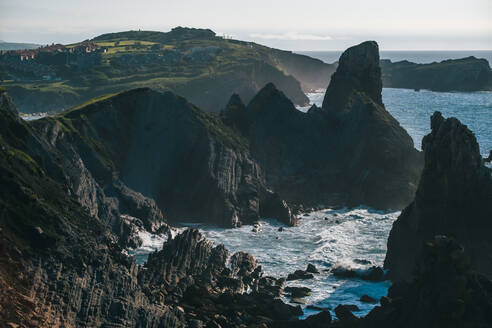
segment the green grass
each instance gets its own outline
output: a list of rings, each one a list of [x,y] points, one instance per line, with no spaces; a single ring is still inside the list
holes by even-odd
[[[149,31],[131,31],[127,32],[107,34],[90,41],[107,48],[107,52],[102,54],[102,64],[89,70],[81,70],[68,66],[56,68],[63,80],[58,82],[51,82],[39,81],[32,83],[12,83],[8,85],[8,89],[18,87],[23,88],[14,95],[20,97],[29,96],[33,98],[41,97],[42,101],[41,111],[51,111],[49,103],[54,103],[53,107],[60,109],[58,102],[68,107],[81,104],[75,107],[82,107],[92,98],[140,87],[149,87],[161,90],[171,90],[179,93],[189,84],[201,79],[210,79],[209,83],[215,83],[222,77],[232,74],[239,74],[238,79],[246,79],[243,69],[261,61],[270,62],[282,71],[287,72],[283,66],[277,61],[273,60],[272,49],[251,43],[237,43],[220,38],[200,37],[189,37],[186,30],[180,39],[176,37],[176,33],[165,33]],[[173,49],[185,54],[192,48],[215,46],[221,49],[211,61],[199,62],[190,61],[182,58],[177,62],[166,62],[158,61],[146,66],[138,65],[126,66],[117,60],[120,56],[131,54],[136,55],[153,53],[159,55],[164,54],[166,50]],[[159,49],[151,49],[155,44],[159,45]],[[68,46],[74,47],[82,43],[76,43]],[[32,106],[28,110],[32,111],[36,106]]]
[[[76,111],[95,103],[101,101],[108,99],[116,95],[118,93],[112,93],[110,94],[102,95],[91,99],[79,105],[75,106],[68,110],[62,113],[61,114],[61,115],[65,115],[74,111]]]

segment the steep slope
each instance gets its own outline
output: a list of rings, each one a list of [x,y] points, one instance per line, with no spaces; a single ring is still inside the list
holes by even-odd
[[[409,279],[417,256],[425,243],[436,235],[445,235],[452,236],[463,246],[475,269],[484,274],[492,277],[492,245],[489,232],[492,227],[492,171],[484,166],[475,137],[469,129],[455,118],[444,119],[440,112],[435,112],[431,119],[431,133],[424,137],[422,142],[425,158],[425,164],[414,201],[404,210],[393,226],[388,241],[388,250],[385,261],[385,267],[390,270],[390,278],[395,281]]]
[[[67,112],[55,117],[36,121],[32,124],[60,153],[64,167],[75,169],[67,170],[72,186],[82,203],[91,209],[92,215],[97,215],[108,207],[98,205],[100,198],[123,199],[133,191],[155,201],[157,210],[161,209],[168,221],[196,221],[214,223],[226,226],[233,226],[256,221],[260,215],[274,217],[288,224],[294,224],[294,218],[280,200],[266,186],[260,169],[249,155],[247,141],[221,122],[216,116],[203,112],[183,99],[169,92],[161,93],[147,89],[135,89]],[[151,231],[157,230],[159,226],[153,227],[159,220],[151,220],[144,225]]]
[[[405,207],[411,200],[415,192],[422,164],[420,153],[414,149],[411,137],[385,109],[381,99],[381,83],[378,49],[376,42],[367,42],[348,49],[341,57],[339,66],[328,87],[322,109],[314,108],[307,113],[299,112],[287,97],[271,83],[265,86],[244,109],[236,98],[231,99],[231,106],[222,113],[224,121],[237,128],[249,139],[251,152],[265,172],[266,180],[280,196],[292,204],[307,206],[327,205],[352,206],[363,204],[384,209]]]
[[[110,234],[99,221],[83,210],[75,199],[69,196],[65,187],[46,176],[43,166],[28,154],[29,143],[37,139],[32,130],[9,109],[7,96],[2,93],[0,105],[0,194],[2,213],[0,219],[0,326],[49,327],[88,325],[98,325],[111,320],[109,316],[104,317],[110,307],[114,294],[127,299],[123,295],[139,288],[129,283],[136,277],[135,264],[121,256],[121,250],[113,242]],[[168,309],[160,307],[161,313],[154,312],[148,316],[159,323],[162,318],[171,316]],[[137,316],[140,306],[135,302],[133,315]],[[96,302],[91,296],[96,294],[100,296]]]
[[[383,75],[383,85],[386,87],[396,88],[427,89],[435,91],[471,91],[492,90],[492,71],[486,59],[478,59],[472,56],[466,58],[436,62],[428,64],[418,64],[406,61],[402,61],[393,63],[388,60],[382,60],[381,64]]]

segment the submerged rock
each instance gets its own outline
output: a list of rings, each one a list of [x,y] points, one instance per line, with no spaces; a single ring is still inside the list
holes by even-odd
[[[366,303],[377,303],[378,301],[374,298],[366,294],[365,294],[360,297],[360,301]]]

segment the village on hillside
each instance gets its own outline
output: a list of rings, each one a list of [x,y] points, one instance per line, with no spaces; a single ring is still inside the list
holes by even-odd
[[[56,65],[70,65],[82,70],[98,65],[101,61],[101,54],[108,50],[92,42],[83,42],[73,46],[67,46],[60,44],[47,45],[36,49],[26,50],[12,50],[0,52],[0,81],[7,82],[26,82],[43,80],[44,81],[60,81],[61,77],[57,76],[56,70],[51,66]]]

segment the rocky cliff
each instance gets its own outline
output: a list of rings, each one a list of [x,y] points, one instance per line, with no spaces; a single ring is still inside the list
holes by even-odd
[[[415,261],[425,242],[440,234],[452,236],[463,246],[475,269],[484,274],[492,277],[492,248],[489,232],[492,227],[491,215],[492,211],[492,172],[484,166],[475,136],[469,129],[455,118],[444,119],[440,112],[435,112],[431,119],[431,133],[424,137],[422,144],[425,157],[425,164],[414,201],[402,211],[401,215],[393,225],[388,241],[388,250],[384,266],[390,270],[390,278],[395,281],[410,279]]]
[[[315,108],[306,113],[298,111],[290,100],[272,84],[267,85],[245,106],[234,96],[222,115],[224,121],[236,129],[249,140],[252,155],[265,172],[266,180],[280,196],[292,204],[307,206],[325,205],[352,206],[363,204],[379,208],[402,208],[410,202],[415,192],[422,164],[420,153],[414,149],[411,137],[385,109],[382,103],[378,47],[375,42],[367,42],[351,48],[342,54],[338,68],[334,74],[326,93],[322,109]]]
[[[73,192],[69,181],[70,173],[55,175],[51,172],[64,169],[56,166],[56,159],[49,163],[50,156],[56,153],[38,132],[42,122],[34,129],[16,115],[10,99],[2,92],[0,101],[0,327],[92,327],[99,326],[126,327],[203,327],[208,324],[217,326],[256,325],[302,314],[300,308],[287,305],[278,299],[283,286],[283,281],[263,276],[261,269],[252,256],[242,253],[230,255],[223,246],[214,246],[208,242],[195,230],[189,230],[167,242],[161,252],[152,255],[145,267],[137,266],[133,257],[129,257],[118,242],[120,237],[102,218],[90,213],[91,207],[81,205],[81,196]],[[56,135],[58,139],[73,137],[74,147],[79,146],[73,132],[65,131],[66,135]],[[253,290],[251,294],[244,294],[244,290]],[[140,210],[147,209],[141,204]],[[31,147],[39,151],[35,154]]]
[[[322,108],[326,110],[344,110],[349,109],[358,93],[369,98],[378,105],[382,105],[382,97],[381,93],[382,89],[381,70],[379,64],[379,49],[377,43],[373,41],[367,41],[356,46],[350,47],[341,55],[336,72],[332,76],[331,80],[324,97]]]
[[[69,185],[83,205],[90,209],[91,215],[107,217],[112,215],[112,204],[116,202],[121,210],[131,198],[141,198],[136,209],[124,213],[142,219],[146,230],[157,231],[164,215],[168,221],[196,221],[214,223],[229,227],[256,221],[262,215],[272,216],[288,224],[294,224],[294,217],[287,212],[273,212],[269,209],[283,207],[282,202],[267,188],[260,169],[249,153],[246,140],[221,122],[218,117],[201,111],[184,99],[169,92],[161,93],[147,89],[136,89],[62,114],[55,117],[36,121],[33,125],[39,133],[56,151],[65,170]]]
[[[390,88],[429,89],[435,91],[471,91],[492,90],[492,71],[486,59],[478,59],[474,57],[461,58],[463,59],[447,60],[426,64],[418,64],[406,61],[402,61],[393,63],[389,60],[382,60],[381,64],[383,75],[383,86]]]

